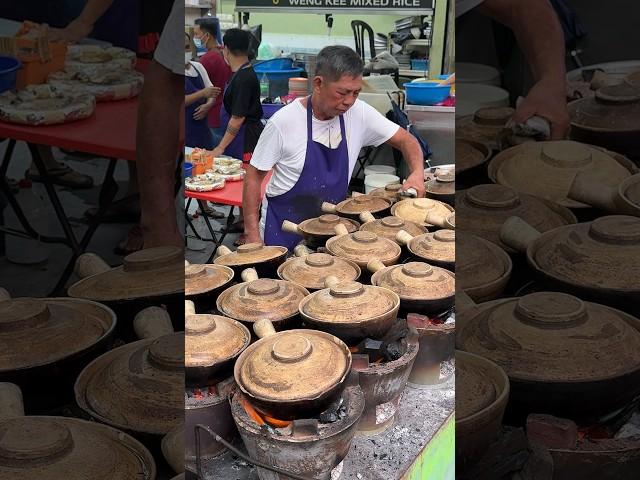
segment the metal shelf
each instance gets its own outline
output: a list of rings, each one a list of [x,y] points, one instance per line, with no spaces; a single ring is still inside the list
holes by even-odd
[[[404,42],[403,46],[422,46],[426,47],[430,46],[430,43],[428,39],[414,39],[412,40],[408,40]]]
[[[427,76],[424,71],[418,70],[404,69],[400,69],[399,71],[399,75],[401,76],[410,77],[414,77],[419,78]]]

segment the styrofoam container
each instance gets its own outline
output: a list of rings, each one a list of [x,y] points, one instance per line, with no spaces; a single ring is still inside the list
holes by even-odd
[[[456,81],[458,84],[465,83],[484,84],[486,85],[501,86],[501,79],[500,72],[495,68],[491,66],[476,63],[456,62]]]
[[[394,184],[399,183],[399,177],[395,175],[387,174],[371,174],[369,175],[365,175],[364,183],[365,187],[365,193],[368,194],[373,190],[377,188],[382,188],[390,184]]]
[[[384,174],[395,175],[396,170],[393,166],[383,165],[369,165],[365,167],[364,172],[365,177],[369,175],[380,174]]]

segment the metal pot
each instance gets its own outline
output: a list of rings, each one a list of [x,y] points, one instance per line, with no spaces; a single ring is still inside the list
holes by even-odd
[[[616,186],[622,181],[638,171],[631,161],[621,155],[596,147],[571,141],[550,141],[548,142],[531,142],[504,150],[493,158],[489,166],[489,175],[493,183],[510,187],[520,192],[544,198],[568,208],[577,209],[590,208],[589,205],[569,199],[567,196],[574,178],[578,173],[585,172],[595,175],[602,179],[603,185]]]
[[[487,184],[477,186],[458,192],[457,212],[461,217],[461,223],[465,231],[485,239],[499,246],[509,253],[515,253],[512,249],[500,241],[500,229],[505,220],[512,216],[520,216],[540,231],[544,232],[560,226],[578,223],[575,215],[568,209],[548,200],[523,193],[519,193],[512,188],[494,184]]]
[[[386,238],[395,242],[397,233],[402,229],[415,236],[427,233],[426,227],[402,218],[394,216],[390,216],[377,220],[368,212],[364,212],[359,216],[363,223],[359,230],[372,232],[381,237]]]
[[[324,247],[328,239],[335,235],[335,226],[338,224],[343,224],[349,233],[357,231],[360,226],[358,222],[332,214],[324,214],[319,217],[306,220],[298,224],[285,220],[282,225],[282,230],[286,232],[302,235],[308,247],[314,249],[320,247]]]
[[[316,329],[330,333],[350,345],[366,338],[380,339],[386,334],[397,319],[400,305],[400,299],[397,294],[390,290],[375,286],[364,285],[354,281],[340,283],[336,277],[329,277],[326,281],[327,288],[314,292],[300,302],[299,308],[300,314],[306,324]]]
[[[269,278],[276,276],[277,269],[286,259],[288,248],[281,246],[265,246],[260,243],[250,243],[239,246],[234,253],[224,245],[218,247],[217,252],[218,257],[214,260],[214,264],[227,266],[234,270],[235,274],[239,276],[246,268],[254,268],[260,277]]]
[[[251,340],[251,333],[243,324],[235,320],[217,315],[198,315],[192,312],[192,305],[187,305],[187,300],[185,307],[185,340],[184,349],[185,381],[188,386],[204,386],[217,383],[231,375],[235,361],[240,354],[249,344]]]
[[[637,274],[640,269],[640,218],[628,216],[614,215],[599,218],[591,222],[557,228],[542,234],[518,217],[512,217],[505,222],[501,231],[501,239],[513,248],[526,254],[528,264],[548,287],[559,288],[580,298],[620,308],[636,315],[640,313],[640,278]]]
[[[408,220],[428,228],[434,226],[428,220],[429,216],[442,216],[446,217],[454,211],[452,207],[445,203],[427,198],[410,199],[403,200],[393,205],[391,211],[392,215]]]
[[[371,280],[373,285],[388,289],[396,293],[400,297],[401,314],[403,318],[408,313],[428,314],[441,313],[453,306],[455,299],[455,274],[443,268],[435,267],[423,262],[412,262],[400,265],[385,267],[379,260],[373,260],[368,263],[368,269],[374,273]]]
[[[25,392],[27,408],[30,413],[44,411],[73,399],[73,383],[79,373],[87,364],[106,350],[112,341],[116,325],[116,317],[113,311],[104,305],[87,300],[63,298],[48,298],[44,299],[23,298],[0,301],[0,343],[2,347],[0,355],[0,381],[15,383]]]
[[[368,262],[372,259],[378,259],[386,265],[391,265],[397,262],[401,253],[401,249],[398,244],[384,237],[380,237],[374,233],[366,231],[359,231],[349,234],[342,225],[336,225],[336,235],[327,241],[326,248],[331,254],[351,261],[357,264],[360,268],[365,268]]]
[[[234,272],[231,268],[220,265],[209,265],[187,264],[186,262],[184,273],[185,278],[184,282],[185,286],[185,299],[193,301],[199,312],[207,312],[214,309],[218,295],[223,290],[231,283],[234,277]]]
[[[391,207],[392,201],[384,197],[359,194],[354,194],[354,196],[346,199],[336,205],[324,202],[321,207],[322,211],[326,213],[335,214],[357,221],[361,212],[367,211],[371,213],[375,216],[381,218],[388,215]]]
[[[303,329],[284,331],[277,334],[268,320],[259,320],[254,326],[254,331],[261,339],[248,347],[240,356],[236,362],[234,376],[239,389],[247,396],[253,406],[264,414],[283,420],[292,420],[296,418],[307,418],[322,411],[340,396],[345,386],[345,381],[351,369],[351,354],[347,346],[339,339],[328,333]]]
[[[457,348],[486,357],[502,367],[509,377],[511,388],[510,402],[514,410],[523,414],[534,412],[577,418],[596,418],[625,406],[640,393],[640,320],[615,309],[587,302],[563,293],[539,292],[520,297],[480,304],[473,311],[465,315],[465,321],[459,325],[456,341]]]
[[[21,391],[17,386],[9,383],[1,383],[0,388],[0,430],[2,434],[2,452],[0,464],[0,477],[15,480],[30,480],[34,478],[62,478],[70,480],[90,479],[101,480],[128,480],[132,478],[138,478],[142,480],[154,480],[156,476],[156,466],[152,455],[140,442],[123,432],[105,425],[74,418],[55,416],[24,416]]]
[[[338,278],[341,281],[355,281],[360,277],[361,271],[360,267],[353,262],[342,258],[323,253],[312,253],[301,244],[294,249],[295,257],[289,259],[278,268],[278,276],[283,280],[291,281],[305,288],[310,291],[315,291],[325,288],[325,279],[331,276]]]
[[[407,232],[402,230],[396,235],[396,239],[401,245],[406,245],[412,255],[432,265],[443,267],[453,271],[455,269],[456,253],[456,235],[455,230],[438,230],[433,233],[427,233],[413,237]]]
[[[569,198],[595,207],[607,212],[636,216],[640,216],[640,174],[636,174],[626,178],[616,187],[612,187],[608,185],[603,185],[600,179],[592,175],[580,173],[576,175],[568,194]]]

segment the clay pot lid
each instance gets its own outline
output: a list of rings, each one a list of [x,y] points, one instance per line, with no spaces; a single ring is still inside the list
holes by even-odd
[[[489,359],[501,366],[510,378],[526,381],[547,382],[588,382],[609,379],[631,373],[640,369],[640,333],[638,320],[622,312],[602,305],[586,302],[567,294],[552,292],[539,292],[508,300],[481,304],[473,316],[464,322],[457,341],[461,348]]]
[[[147,449],[139,442],[125,433],[101,424],[73,418],[42,416],[28,416],[0,420],[0,477],[15,480],[30,480],[34,478],[76,480],[91,478],[97,480],[125,480],[133,478],[144,480],[155,479],[156,472],[153,458]]]
[[[92,275],[77,282],[68,289],[69,297],[82,298],[97,301],[117,301],[170,295],[184,292],[184,249],[176,247],[155,247],[138,251],[125,257],[123,265],[99,274]]]
[[[313,253],[305,257],[299,257],[291,258],[279,267],[278,274],[283,280],[291,281],[308,289],[317,290],[325,288],[325,279],[330,276],[334,276],[341,281],[351,281],[356,280],[360,277],[361,271],[360,267],[353,262],[342,258],[323,253]]]
[[[0,372],[6,372],[27,369],[39,366],[48,365],[83,351],[94,345],[112,332],[116,324],[115,314],[107,307],[91,301],[63,298],[36,299],[32,298],[19,298],[0,301],[0,346]]]
[[[518,192],[510,187],[494,184],[483,184],[458,192],[456,202],[456,210],[461,216],[461,221],[465,231],[478,236],[498,245],[508,252],[515,252],[500,240],[500,230],[505,220],[514,215],[522,218],[539,231],[544,232],[565,225],[577,223],[575,215],[568,209],[545,199]]]
[[[613,289],[622,291],[640,291],[640,278],[637,273],[640,269],[640,218],[622,215],[603,216],[591,222],[563,227],[545,233],[533,245],[531,253],[537,267],[546,273],[570,283],[598,289]]]
[[[603,185],[615,188],[623,180],[631,175],[629,168],[625,167],[619,155],[596,147],[571,141],[550,141],[546,142],[530,142],[507,149],[497,155],[489,164],[489,175],[494,183],[511,187],[517,191],[548,199],[565,207],[574,208],[586,207],[586,205],[567,198],[572,183],[577,173],[582,172],[602,179]]]
[[[492,284],[511,274],[512,263],[508,255],[500,247],[477,236],[464,232],[458,232],[457,241],[456,271],[457,275],[457,287],[462,290],[470,290]]]
[[[343,381],[351,368],[351,356],[347,346],[335,336],[314,330],[298,329],[279,332],[262,339],[248,347],[237,360],[235,370],[236,381],[240,389],[259,399],[271,401],[300,401],[317,399]]]
[[[185,292],[186,297],[203,294],[224,286],[233,279],[234,273],[231,268],[221,265],[190,264],[185,266],[184,272]]]
[[[371,320],[377,319],[388,314],[399,306],[400,299],[394,292],[377,286],[364,285],[355,281],[337,283],[331,287],[313,293],[301,302],[299,308],[301,314],[305,317],[327,323],[366,323]]]
[[[114,349],[97,358],[86,367],[77,379],[75,387],[76,400],[79,406],[93,417],[102,422],[124,430],[158,435],[167,433],[181,423],[184,418],[184,355],[185,335],[180,332],[159,337],[155,339],[140,340]]]
[[[427,198],[415,198],[403,200],[393,205],[391,212],[393,215],[413,222],[426,227],[433,226],[425,221],[427,214],[433,214],[447,217],[453,212],[453,208],[445,203],[435,200]]]
[[[603,131],[612,131],[616,132],[635,131],[640,130],[640,85],[634,86],[631,82],[626,81],[620,84],[601,87],[596,92],[595,96],[581,99],[569,104],[569,112],[572,124],[582,128]]]
[[[351,215],[360,213],[366,211],[368,211],[374,214],[389,208],[392,202],[387,198],[378,196],[364,195],[358,195],[353,197],[348,198],[337,205],[336,209],[338,213]]]
[[[508,379],[502,369],[491,361],[471,353],[456,350],[455,354],[456,360],[456,414],[458,422],[485,411],[500,400],[503,395],[508,394],[508,388],[505,393],[505,388],[498,383],[496,376],[504,377],[503,382],[508,385]]]
[[[237,267],[270,261],[287,254],[288,251],[286,247],[278,246],[266,246],[260,243],[248,243],[238,247],[236,251],[218,257],[214,260],[214,264],[232,267]]]
[[[248,329],[239,322],[219,315],[198,314],[185,316],[185,367],[213,366],[233,358],[240,354],[250,343],[251,335]]]
[[[437,300],[450,297],[455,294],[455,276],[451,271],[421,262],[411,262],[403,264],[387,267],[375,273],[372,278],[372,283],[380,287],[384,287],[398,294],[401,299],[418,300]]]
[[[455,193],[455,175],[451,174],[441,175],[429,181],[425,182],[425,187],[427,192],[434,194],[450,195]]]
[[[231,286],[221,293],[217,300],[217,309],[224,315],[239,321],[252,323],[260,319],[275,321],[287,319],[297,315],[299,302],[310,293],[304,287],[288,281],[263,278]]]
[[[422,258],[428,261],[435,261],[451,263],[455,262],[456,258],[456,235],[455,230],[443,230],[445,229],[434,232],[421,235],[413,238],[409,245],[409,249],[413,254]]]
[[[328,240],[326,246],[327,250],[333,255],[353,261],[360,267],[364,267],[369,260],[376,258],[380,260],[386,265],[388,265],[396,263],[401,253],[401,248],[397,243],[368,231],[358,231],[351,234],[333,237]]]
[[[387,198],[393,201],[397,200],[400,192],[402,188],[402,184],[396,183],[394,184],[390,184],[380,188],[373,189],[368,195],[371,196],[379,196]]]
[[[487,144],[494,149],[499,149],[498,140],[499,136],[505,128],[506,124],[513,115],[515,111],[512,107],[485,107],[476,111],[473,115],[469,115],[456,119],[456,134],[463,138]]]
[[[400,230],[404,230],[413,236],[421,235],[427,232],[426,227],[417,224],[417,223],[394,216],[388,216],[388,217],[363,224],[360,228],[361,231],[367,231],[372,232],[381,237],[386,238],[395,242],[396,236]]]
[[[306,220],[300,224],[299,228],[305,233],[312,235],[332,236],[335,235],[335,226],[338,224],[343,224],[349,233],[357,231],[360,225],[356,222],[350,219],[344,218],[334,214],[325,214],[318,217]]]
[[[489,146],[483,143],[477,141],[464,139],[465,138],[456,138],[455,146],[456,166],[456,174],[459,174],[483,164],[488,160],[491,154],[491,150]]]

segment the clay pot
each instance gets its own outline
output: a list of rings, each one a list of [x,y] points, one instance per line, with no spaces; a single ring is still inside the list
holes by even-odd
[[[456,136],[462,138],[488,145],[492,149],[497,151],[500,147],[499,139],[515,110],[510,107],[486,107],[477,110],[473,115],[466,116],[456,119]]]
[[[396,239],[401,245],[406,245],[413,256],[430,264],[448,269],[453,271],[455,269],[456,255],[456,235],[455,230],[438,230],[433,233],[428,233],[412,237],[409,233],[402,230],[397,234]]]
[[[573,418],[596,418],[625,406],[640,393],[640,320],[622,312],[602,305],[586,302],[567,294],[551,292],[538,292],[520,297],[480,304],[470,313],[465,313],[465,321],[459,325],[456,340],[457,348],[488,358],[503,368],[509,377],[511,385],[510,406],[524,416],[530,412],[546,413]]]
[[[623,180],[617,187],[613,187],[603,184],[598,177],[584,173],[579,173],[576,176],[570,188],[568,195],[570,199],[585,203],[606,212],[637,216],[640,216],[640,174],[636,174]]]
[[[394,216],[385,217],[377,220],[368,212],[364,212],[359,216],[363,223],[359,230],[372,232],[380,236],[396,242],[396,235],[400,230],[404,230],[415,236],[427,233],[426,227],[410,221]]]
[[[445,203],[427,198],[417,198],[404,200],[394,204],[391,210],[392,215],[397,216],[406,220],[416,223],[425,227],[430,227],[435,226],[429,220],[431,216],[439,218],[448,216],[453,212],[453,208]]]
[[[375,216],[381,218],[388,215],[391,207],[392,201],[387,198],[379,196],[363,195],[355,195],[335,205],[325,202],[322,205],[322,211],[326,213],[335,214],[357,221],[361,212],[367,211],[371,213]]]
[[[441,175],[433,179],[425,182],[425,187],[426,197],[429,198],[440,201],[449,205],[454,206],[455,202],[455,193],[456,189],[455,180],[455,175]]]
[[[341,281],[355,281],[360,277],[361,271],[360,267],[353,262],[342,258],[323,253],[312,253],[303,246],[300,245],[294,249],[296,257],[290,258],[278,268],[278,276],[283,280],[291,281],[305,288],[310,291],[315,291],[325,288],[325,279],[331,276],[335,277]]]
[[[234,272],[231,268],[220,265],[204,265],[190,264],[185,266],[184,274],[185,298],[194,302],[199,312],[208,312],[215,308],[216,301],[220,292],[230,285],[234,276]]]
[[[494,184],[487,184],[477,186],[458,192],[457,212],[461,217],[461,223],[465,231],[496,244],[509,253],[515,253],[512,249],[500,241],[500,230],[505,220],[510,217],[516,215],[522,217],[540,231],[547,231],[560,226],[577,223],[576,217],[570,210],[555,203],[545,199],[518,192],[512,188]]]
[[[380,339],[386,334],[397,319],[400,305],[400,299],[397,294],[387,289],[374,286],[364,285],[356,281],[340,282],[336,277],[330,277],[326,280],[327,288],[313,293],[300,302],[299,311],[305,323],[313,328],[330,333],[350,345],[354,344],[363,339],[368,338]]]
[[[402,189],[402,185],[398,183],[394,184],[390,184],[383,187],[374,189],[370,191],[368,195],[373,196],[380,196],[386,198],[390,200],[394,203],[402,198],[400,194]]]
[[[277,269],[286,259],[288,252],[288,248],[281,246],[265,246],[260,243],[251,243],[239,246],[234,253],[224,245],[218,247],[214,264],[227,266],[233,269],[237,277],[242,273],[242,271],[248,268],[253,268],[257,271],[259,276],[266,278],[275,277]]]
[[[326,247],[330,254],[355,262],[361,268],[366,268],[367,263],[372,259],[378,259],[386,265],[391,265],[397,262],[401,254],[401,250],[398,244],[384,237],[380,237],[374,233],[366,231],[360,231],[350,234],[339,224],[336,228],[336,236],[327,241]]]
[[[74,418],[55,416],[24,416],[21,391],[16,385],[9,383],[0,383],[0,432],[2,432],[2,452],[0,466],[0,477],[15,480],[32,480],[36,471],[36,478],[79,480],[89,478],[97,480],[128,480],[132,478],[138,478],[142,480],[154,480],[156,476],[156,466],[152,455],[141,443],[120,430],[96,423]]]
[[[324,214],[319,217],[306,220],[298,224],[285,220],[282,225],[282,230],[289,233],[293,233],[301,235],[304,239],[307,246],[313,249],[320,247],[324,247],[328,239],[335,235],[335,226],[342,223],[350,234],[357,231],[360,225],[358,222],[332,214]]]
[[[492,150],[490,146],[484,143],[462,138],[456,138],[455,146],[456,164],[456,183],[458,189],[465,188],[478,184],[487,182],[487,177],[486,164],[492,156]]]
[[[234,376],[238,387],[256,409],[269,416],[283,420],[292,420],[296,418],[308,418],[321,412],[341,394],[345,386],[345,381],[351,369],[351,354],[348,348],[342,341],[330,334],[313,330],[298,329],[276,333],[271,323],[267,320],[259,320],[254,326],[254,331],[261,339],[248,347],[237,360],[234,371]]]
[[[575,176],[579,173],[587,173],[601,178],[603,186],[615,187],[626,178],[637,172],[637,168],[626,158],[618,154],[593,146],[570,141],[549,141],[528,143],[505,150],[497,155],[489,164],[489,176],[494,183],[510,187],[517,191],[544,198],[568,208],[577,209],[590,208],[585,204],[568,198],[568,193]]]
[[[217,309],[223,315],[243,323],[250,328],[255,322],[262,319],[269,319],[278,331],[293,327],[299,322],[298,307],[301,300],[309,294],[308,290],[297,284],[289,281],[260,278],[254,269],[248,269],[242,272],[241,277],[244,282],[230,287],[220,294],[217,301]]]

